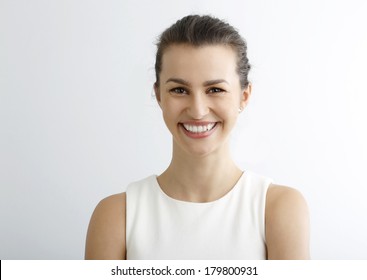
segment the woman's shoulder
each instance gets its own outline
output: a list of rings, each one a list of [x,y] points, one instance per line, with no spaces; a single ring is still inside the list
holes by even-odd
[[[126,201],[126,193],[121,193],[109,196],[101,200],[96,207],[92,215],[88,228],[86,245],[85,256],[86,259],[125,259],[125,223]]]
[[[301,192],[294,188],[282,185],[280,185],[272,183],[269,187],[267,193],[267,204],[272,207],[285,206],[290,207],[294,204],[305,203],[305,200]]]
[[[305,199],[301,192],[294,188],[286,186],[274,184],[271,184],[268,189],[267,193],[266,202],[266,214],[267,218],[272,218],[272,221],[285,222],[295,216],[299,218],[306,216],[308,216],[308,207]]]
[[[104,209],[106,208],[109,209],[112,207],[121,207],[121,203],[124,204],[126,199],[126,193],[124,192],[116,194],[112,195],[111,195],[103,199],[98,203],[97,207]]]
[[[271,184],[269,187],[266,200],[266,212],[265,216],[266,226],[266,240],[268,247],[269,258],[278,259],[305,259],[309,258],[309,218],[308,207],[305,199],[299,191],[293,188],[281,185]]]
[[[98,222],[107,223],[111,220],[114,219],[120,219],[122,215],[126,214],[125,213],[126,203],[126,194],[124,191],[123,193],[119,193],[117,194],[111,195],[101,200],[97,205],[93,213],[92,218],[98,218],[101,216],[106,216],[109,218],[107,219],[97,220]]]

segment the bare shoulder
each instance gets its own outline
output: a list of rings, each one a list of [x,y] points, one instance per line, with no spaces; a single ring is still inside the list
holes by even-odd
[[[93,213],[89,225],[87,235],[85,253],[85,259],[126,259],[125,246],[125,236],[126,204],[126,193],[115,194],[100,201]]]
[[[295,189],[284,186],[272,184],[268,190],[266,202],[266,212],[265,216],[266,226],[266,240],[269,259],[309,259],[309,216],[307,204],[302,194]]]

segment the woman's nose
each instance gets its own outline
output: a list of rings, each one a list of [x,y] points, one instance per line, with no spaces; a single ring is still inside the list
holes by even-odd
[[[188,114],[194,119],[201,119],[206,116],[209,112],[210,111],[207,100],[206,101],[206,96],[202,94],[193,94],[192,96],[191,94],[191,99],[188,108]]]

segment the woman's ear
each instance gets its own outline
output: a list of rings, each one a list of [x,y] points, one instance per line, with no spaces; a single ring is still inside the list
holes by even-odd
[[[160,96],[159,87],[156,81],[154,84],[154,90],[156,98],[157,101],[160,106],[161,99],[160,98]]]
[[[244,109],[247,105],[249,101],[251,95],[252,89],[252,85],[250,82],[246,88],[242,90],[241,101],[241,108]]]

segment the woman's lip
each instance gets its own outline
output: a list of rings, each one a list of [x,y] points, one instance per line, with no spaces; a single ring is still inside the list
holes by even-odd
[[[191,138],[196,139],[204,138],[208,137],[216,130],[218,122],[185,122],[185,124],[187,124],[199,126],[201,125],[201,126],[210,124],[214,124],[214,125],[210,130],[201,132],[192,132],[188,130],[184,127],[184,123],[180,123],[180,126],[183,131],[185,135]]]
[[[183,121],[185,122],[180,122],[180,124],[184,124],[198,126],[204,126],[209,124],[218,123],[215,121]]]

